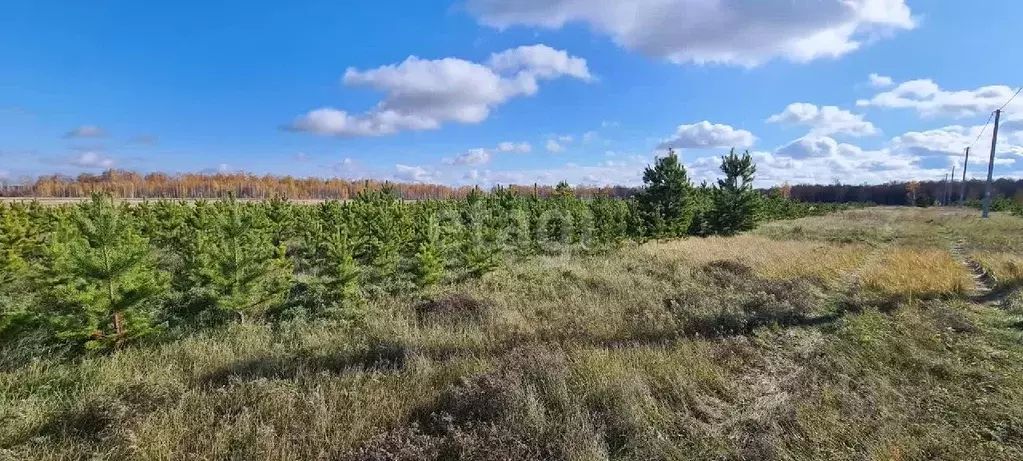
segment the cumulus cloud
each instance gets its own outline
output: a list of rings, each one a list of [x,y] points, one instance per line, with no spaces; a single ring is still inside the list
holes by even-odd
[[[554,153],[562,152],[566,149],[562,145],[555,140],[551,139],[546,143],[546,147],[547,151]]]
[[[106,131],[101,127],[94,125],[83,125],[72,130],[66,133],[63,137],[68,139],[73,138],[93,138],[106,136]]]
[[[473,169],[461,174],[449,182],[457,184],[477,184],[485,187],[500,184],[531,184],[535,183],[553,185],[560,181],[566,181],[571,184],[636,186],[642,184],[642,171],[652,158],[635,155],[611,162],[599,162],[593,165],[567,163],[563,166],[551,168],[501,171]]]
[[[972,146],[971,163],[986,164],[989,158],[992,129],[981,125],[967,127],[958,125],[953,125],[931,130],[908,132],[894,138],[890,142],[891,148],[923,157],[940,157],[944,156],[956,158],[962,155],[967,146]],[[996,155],[996,163],[1009,163],[1004,159],[1023,155],[1023,132],[1012,126],[1004,130],[1006,124],[1002,124],[1004,129],[1000,132]]]
[[[778,155],[794,159],[803,159],[817,157],[831,157],[839,154],[840,145],[833,139],[829,137],[824,136],[820,137],[805,137],[797,139],[777,149],[776,152]]]
[[[540,78],[557,78],[563,76],[570,76],[585,81],[591,81],[593,78],[588,68],[586,60],[582,58],[571,56],[565,51],[557,50],[542,44],[523,46],[498,53],[492,54],[488,62],[490,68],[498,72],[509,73],[522,73]]]
[[[104,156],[97,152],[91,151],[84,152],[72,160],[71,164],[77,167],[84,168],[102,168],[104,169],[111,168],[115,165],[115,161],[113,159]]]
[[[444,163],[457,166],[477,166],[489,163],[491,159],[491,154],[485,149],[477,148],[475,149],[471,149],[451,159],[446,159]]]
[[[532,148],[531,144],[527,142],[516,143],[512,142],[502,142],[497,146],[497,150],[501,152],[508,152],[527,153],[531,152]]]
[[[875,88],[885,88],[889,87],[895,83],[892,78],[887,76],[883,76],[875,73],[871,73],[868,77],[868,81],[871,86]]]
[[[964,117],[988,114],[1001,107],[1015,93],[1015,89],[1004,85],[985,86],[971,90],[947,91],[940,88],[938,84],[929,79],[920,79],[901,83],[891,90],[880,93],[871,98],[857,101],[858,106],[865,107],[869,106],[890,109],[912,109],[922,116],[941,116]],[[1023,100],[1017,100],[1013,107],[1023,107]]]
[[[357,163],[354,159],[346,157],[339,161],[331,163],[327,166],[333,173],[341,177],[350,179],[354,179],[361,176],[368,177],[372,176],[369,172],[359,168]]]
[[[755,136],[749,131],[734,128],[724,124],[713,124],[708,121],[703,121],[695,124],[679,126],[674,136],[664,141],[657,148],[664,149],[673,148],[677,149],[700,148],[731,147],[744,148],[752,146],[756,140]]]
[[[744,1],[668,0],[467,0],[468,10],[484,24],[501,29],[517,25],[556,29],[570,23],[585,24],[595,31],[609,36],[621,46],[675,62],[720,63],[754,66],[772,59],[781,58],[797,62],[805,62],[820,58],[837,57],[860,48],[864,42],[882,36],[886,32],[911,29],[916,25],[906,0],[827,0],[805,1],[779,0]]]
[[[367,87],[383,92],[386,96],[374,108],[363,114],[353,114],[334,108],[319,108],[299,117],[285,128],[289,130],[336,136],[381,136],[408,130],[436,130],[446,123],[476,124],[486,120],[493,109],[515,97],[530,96],[539,92],[539,81],[567,77],[588,81],[592,79],[584,59],[544,45],[531,45],[508,50],[492,55],[486,64],[454,58],[428,60],[413,56],[400,63],[363,71],[353,68],[347,69],[343,78],[345,85]]]
[[[753,156],[757,166],[757,185],[768,186],[784,182],[797,183],[827,183],[837,181],[848,184],[873,183],[914,179],[934,179],[945,173],[943,169],[928,169],[920,166],[919,157],[887,148],[875,149],[865,149],[853,144],[841,143],[827,136],[807,136],[788,143],[771,152],[754,152]],[[694,169],[694,177],[698,179],[700,174],[713,174],[712,162],[704,167]]]
[[[766,120],[770,123],[780,123],[805,126],[811,127],[811,135],[827,136],[838,134],[847,134],[853,136],[863,136],[876,134],[878,130],[872,123],[863,119],[863,115],[854,114],[834,106],[827,106],[819,107],[813,104],[805,103],[792,103],[783,112],[773,115]]]
[[[420,166],[412,166],[401,164],[395,164],[395,170],[394,177],[399,180],[408,182],[423,183],[428,183],[435,182],[435,172],[432,171]]]

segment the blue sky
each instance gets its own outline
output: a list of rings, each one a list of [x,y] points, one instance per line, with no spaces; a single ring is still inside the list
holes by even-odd
[[[990,127],[980,132],[991,111],[1005,103],[1022,82],[1023,51],[1011,45],[1023,2],[991,0],[982,4],[929,0],[500,0],[341,2],[169,2],[9,0],[0,5],[0,177],[10,181],[39,174],[97,172],[112,167],[147,172],[227,171],[485,185],[514,183],[637,184],[643,167],[668,147],[676,147],[696,180],[714,178],[718,156],[732,147],[753,151],[759,166],[758,184],[821,182],[870,183],[908,179],[939,179],[977,137],[973,158],[983,163],[990,148]],[[1023,176],[1023,99],[1007,105],[1001,128],[996,176]],[[970,176],[981,177],[984,164],[971,164]]]

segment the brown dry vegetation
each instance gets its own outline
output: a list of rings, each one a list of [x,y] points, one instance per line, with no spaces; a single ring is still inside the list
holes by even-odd
[[[1000,215],[982,224],[961,210],[871,209],[767,225],[752,235],[651,243],[602,255],[545,256],[510,263],[480,280],[435,289],[423,299],[387,298],[371,302],[364,323],[293,322],[277,327],[243,324],[165,344],[150,344],[70,362],[51,357],[23,358],[16,344],[0,348],[0,459],[152,459],[393,460],[446,459],[486,460],[809,459],[899,460],[922,459],[1023,459],[1023,303],[1018,293],[1005,297],[1004,307],[970,303],[970,271],[948,253],[957,240],[968,250],[1012,254],[1022,246],[999,246],[1014,239],[1023,220]]]

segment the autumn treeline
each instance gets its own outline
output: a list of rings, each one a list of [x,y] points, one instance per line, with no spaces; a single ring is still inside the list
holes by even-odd
[[[880,205],[933,205],[942,201],[947,187],[952,203],[958,202],[962,185],[960,181],[949,184],[943,181],[915,181],[911,182],[893,182],[875,185],[852,185],[842,184],[820,185],[792,185],[789,192],[790,198],[804,202],[841,203],[859,202],[864,203],[874,203]],[[992,194],[994,198],[1012,199],[1023,204],[1023,179],[1012,179],[1004,178],[993,181]],[[986,180],[967,180],[965,199],[968,201],[981,199],[984,193]]]
[[[381,190],[386,184],[392,187],[400,198],[408,200],[463,198],[476,186],[453,187],[435,184],[415,184],[370,180],[349,180],[338,178],[297,178],[289,176],[259,175],[244,173],[221,173],[213,174],[191,173],[178,174],[154,173],[143,174],[121,170],[109,170],[99,174],[81,174],[75,177],[60,175],[48,175],[16,185],[0,183],[0,196],[15,197],[87,197],[96,192],[108,193],[120,198],[221,198],[232,194],[237,197],[259,199],[281,195],[293,199],[349,199],[361,192]],[[873,203],[881,205],[931,205],[941,200],[947,185],[941,181],[916,181],[866,185],[835,184],[821,185],[802,184],[781,186],[761,190],[770,195],[777,195],[803,202],[838,203]],[[579,186],[573,189],[574,196],[585,198],[599,196],[626,198],[634,196],[638,189],[624,186],[600,187]],[[1023,205],[1023,179],[999,179],[994,182],[993,195],[997,198],[1015,199]],[[553,196],[555,188],[549,185],[512,185],[504,187],[520,195]],[[982,199],[984,191],[984,181],[971,180],[967,182],[966,200]],[[952,201],[958,200],[961,182],[950,185]]]
[[[434,184],[415,184],[368,180],[349,180],[337,178],[297,178],[289,176],[259,175],[244,173],[222,173],[212,174],[190,173],[178,174],[152,173],[144,174],[121,170],[109,170],[99,174],[81,174],[77,176],[51,175],[17,185],[0,185],[0,196],[17,197],[88,197],[95,192],[108,193],[119,198],[219,198],[232,194],[236,197],[258,199],[282,195],[292,199],[349,199],[361,192],[381,190],[385,185],[392,186],[400,198],[407,200],[465,198],[474,186],[453,187]],[[616,187],[580,187],[573,189],[576,196],[586,198],[598,195],[622,198],[632,196],[634,188]],[[545,197],[553,195],[554,187],[547,185],[512,185],[506,187],[517,193]]]

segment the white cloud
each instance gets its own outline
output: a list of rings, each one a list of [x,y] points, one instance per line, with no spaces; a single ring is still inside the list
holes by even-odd
[[[346,85],[368,87],[384,92],[386,96],[371,111],[356,115],[335,108],[320,108],[301,116],[285,128],[290,130],[337,136],[383,136],[406,130],[434,130],[448,122],[474,124],[486,120],[493,109],[515,97],[535,95],[538,91],[540,81],[568,76],[587,81],[592,80],[584,59],[570,56],[565,52],[542,45],[520,47],[493,54],[486,65],[455,58],[427,60],[412,56],[400,63],[363,71],[349,67],[342,79]]]
[[[636,186],[642,184],[642,170],[650,162],[651,158],[639,156],[631,156],[612,162],[599,162],[594,165],[582,165],[574,163],[567,163],[560,167],[529,170],[498,171],[474,169],[458,176],[455,181],[448,181],[457,184],[478,184],[484,186],[491,186],[497,184],[518,184],[523,185],[537,183],[551,185],[563,180],[575,185],[583,184],[592,185],[617,185]]]
[[[616,128],[620,127],[620,123],[616,121],[608,121],[606,120],[601,122],[601,128]]]
[[[963,117],[981,115],[986,115],[1001,107],[1014,94],[1015,89],[1002,85],[985,86],[972,90],[948,91],[943,90],[931,79],[921,79],[901,83],[889,91],[880,93],[868,100],[859,100],[856,104],[861,107],[870,106],[891,109],[914,109],[922,116],[942,116]],[[1023,100],[1016,100],[1013,107],[1023,107]]]
[[[883,36],[885,32],[915,28],[915,22],[905,0],[818,0],[812,2],[784,0],[735,1],[679,0],[467,0],[468,10],[487,25],[501,29],[516,25],[558,29],[569,23],[581,23],[600,33],[608,35],[621,46],[675,62],[722,63],[753,66],[778,57],[800,63],[828,57],[838,57],[861,47],[864,42]]]
[[[582,137],[583,142],[589,142],[597,138],[599,134],[595,131],[589,131],[585,133],[584,133]]]
[[[971,163],[986,164],[990,155],[992,128],[981,125],[967,127],[958,125],[954,125],[935,129],[916,132],[908,132],[894,138],[890,142],[892,149],[906,152],[923,157],[960,157],[967,146],[972,146]],[[1002,124],[996,155],[996,163],[1007,163],[1002,160],[1010,156],[1023,156],[1023,133],[1017,125]]]
[[[84,125],[67,132],[64,136],[64,138],[81,138],[102,137],[106,135],[106,131],[101,127],[93,125]]]
[[[889,87],[895,83],[892,78],[887,76],[883,76],[875,73],[871,73],[868,77],[868,81],[871,87],[878,88],[884,88]]]
[[[115,161],[111,158],[102,156],[99,152],[89,151],[88,152],[84,152],[70,162],[72,165],[83,168],[102,168],[104,169],[111,168],[115,165]]]
[[[420,166],[412,166],[400,164],[396,164],[394,177],[399,180],[403,181],[421,183],[428,183],[435,182],[435,172],[432,171]]]
[[[570,135],[562,135],[555,137],[558,142],[566,143],[570,143],[574,141],[574,137]]]
[[[491,159],[491,154],[485,149],[477,148],[475,149],[471,149],[451,159],[445,159],[444,163],[457,166],[477,166],[489,163]]]
[[[839,155],[839,144],[834,139],[824,136],[822,137],[805,137],[797,139],[777,149],[775,154],[794,159],[801,159],[817,157],[829,157]]]
[[[344,178],[353,179],[360,177],[371,177],[372,173],[359,167],[356,161],[347,157],[339,161],[330,164],[326,166],[337,175]]]
[[[563,146],[553,139],[548,141],[546,145],[546,149],[550,152],[555,153],[562,152],[566,149]]]
[[[557,50],[542,44],[529,46],[523,46],[491,55],[488,63],[491,68],[499,72],[525,73],[538,78],[557,78],[563,76],[571,76],[588,82],[593,79],[585,59],[568,55],[565,51]]]
[[[876,134],[878,130],[872,123],[863,119],[863,115],[854,114],[834,106],[827,106],[819,107],[813,104],[805,103],[792,103],[783,112],[773,115],[766,120],[770,123],[781,123],[807,126],[811,127],[811,135],[828,136],[836,134],[846,134],[854,136],[863,136]]]
[[[929,179],[940,178],[945,169],[929,169],[921,167],[917,156],[894,151],[888,148],[868,150],[852,144],[840,143],[831,138],[822,136],[807,136],[793,141],[780,147],[773,152],[754,152],[753,156],[757,166],[757,185],[764,186],[779,184],[783,182],[820,184],[838,181],[846,184],[877,183],[915,179]]]
[[[299,152],[295,154],[295,159],[300,162],[304,162],[309,160],[309,155],[303,152]]]
[[[497,145],[497,150],[501,152],[508,152],[527,153],[531,152],[532,148],[531,144],[527,142],[516,143],[512,142],[503,142]]]
[[[664,141],[657,148],[664,149],[673,148],[678,149],[728,147],[744,148],[752,146],[757,139],[750,131],[736,129],[728,125],[720,124],[713,124],[708,121],[703,121],[695,124],[679,126],[674,136]]]

